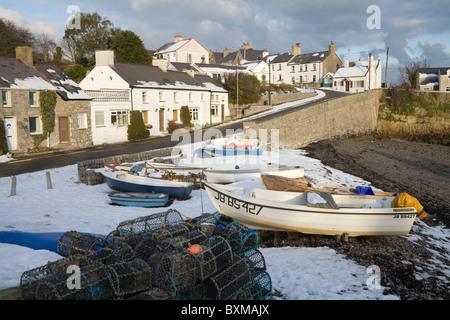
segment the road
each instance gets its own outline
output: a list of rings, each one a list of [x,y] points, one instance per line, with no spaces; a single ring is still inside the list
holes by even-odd
[[[24,173],[38,171],[65,166],[75,164],[82,161],[124,154],[141,152],[175,146],[181,142],[181,140],[172,141],[170,136],[164,136],[162,137],[154,137],[145,141],[131,142],[102,146],[96,146],[80,150],[38,154],[30,156],[16,158],[17,160],[5,163],[0,163],[0,177],[12,176]],[[318,103],[328,100],[340,97],[345,94],[326,90],[326,96],[322,98],[299,106],[283,109],[278,112],[260,117],[256,121],[261,121],[292,112],[299,109],[310,107]],[[230,130],[242,129],[242,123],[245,119],[239,121],[234,121],[227,125],[222,125],[217,127],[225,136],[227,129]],[[192,140],[196,133],[191,133]],[[202,131],[208,130],[204,128]]]

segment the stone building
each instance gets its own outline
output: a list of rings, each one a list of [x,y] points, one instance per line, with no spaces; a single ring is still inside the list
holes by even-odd
[[[56,93],[57,99],[55,110],[55,130],[38,146],[54,148],[73,149],[92,145],[92,136],[90,126],[90,102],[91,98],[87,95],[55,65],[51,64],[33,63],[33,50],[29,47],[16,47],[16,58],[10,58],[0,57],[0,88],[2,98],[0,112],[0,117],[4,122],[6,137],[9,150],[15,152],[27,152],[37,147],[38,138],[43,132],[43,126],[39,100],[40,94],[44,91],[51,91]]]

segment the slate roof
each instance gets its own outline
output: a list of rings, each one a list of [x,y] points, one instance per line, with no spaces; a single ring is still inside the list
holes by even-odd
[[[327,51],[323,51],[321,52],[317,52],[302,54],[295,56],[289,64],[300,64],[317,63],[321,62],[328,56],[329,52]]]
[[[251,49],[240,49],[227,55],[220,60],[219,63],[229,63],[233,62],[238,54],[239,53],[245,60],[250,61],[259,61],[263,59],[264,50],[257,50],[253,49],[249,48]]]
[[[222,87],[216,84],[215,87],[211,85],[216,82],[208,76],[204,76],[200,77],[196,76],[194,78],[185,72],[173,71],[170,70],[164,71],[155,66],[129,63],[116,63],[111,68],[132,87],[141,88],[157,88],[166,89],[187,90],[210,91],[223,91]]]
[[[78,84],[67,76],[56,64],[52,63],[39,62],[35,64],[35,68],[43,74],[47,80],[49,80],[57,89],[58,94],[65,100],[91,100],[92,98],[84,92]]]
[[[22,89],[35,90],[56,90],[56,88],[49,82],[45,79],[45,77],[34,68],[25,64],[20,60],[13,58],[0,57],[0,88]]]

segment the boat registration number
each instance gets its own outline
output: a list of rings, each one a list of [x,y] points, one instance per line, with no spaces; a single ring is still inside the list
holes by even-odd
[[[414,214],[403,214],[399,215],[395,215],[394,214],[393,219],[407,219],[414,218],[417,216]]]
[[[260,213],[263,207],[255,204],[250,203],[240,200],[234,198],[222,193],[218,192],[217,191],[217,195],[214,198],[219,201],[230,207],[240,210],[242,209],[246,211],[247,213],[257,215]]]

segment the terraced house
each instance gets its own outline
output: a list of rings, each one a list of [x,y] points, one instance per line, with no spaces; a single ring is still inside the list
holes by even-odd
[[[73,149],[86,147],[92,145],[92,138],[90,126],[90,99],[76,83],[70,79],[53,63],[33,63],[33,49],[29,47],[16,47],[16,58],[0,57],[0,87],[2,98],[0,112],[0,117],[4,122],[8,147],[11,152],[26,152],[39,147],[46,147],[64,149]],[[40,106],[40,97],[44,91],[54,92],[56,96],[56,103],[53,107],[55,117],[54,130],[46,137],[41,138],[43,131],[43,117]]]
[[[182,106],[188,106],[193,124],[197,126],[201,126],[223,122],[229,114],[228,105],[228,92],[221,87],[209,76],[191,74],[183,72],[168,70],[164,71],[157,66],[115,62],[113,50],[96,51],[96,66],[79,84],[92,98],[91,116],[93,120],[92,129],[93,145],[121,142],[127,141],[127,127],[129,123],[130,111],[136,110],[141,112],[145,124],[151,135],[159,135],[167,133],[168,121],[180,122],[180,110]]]

